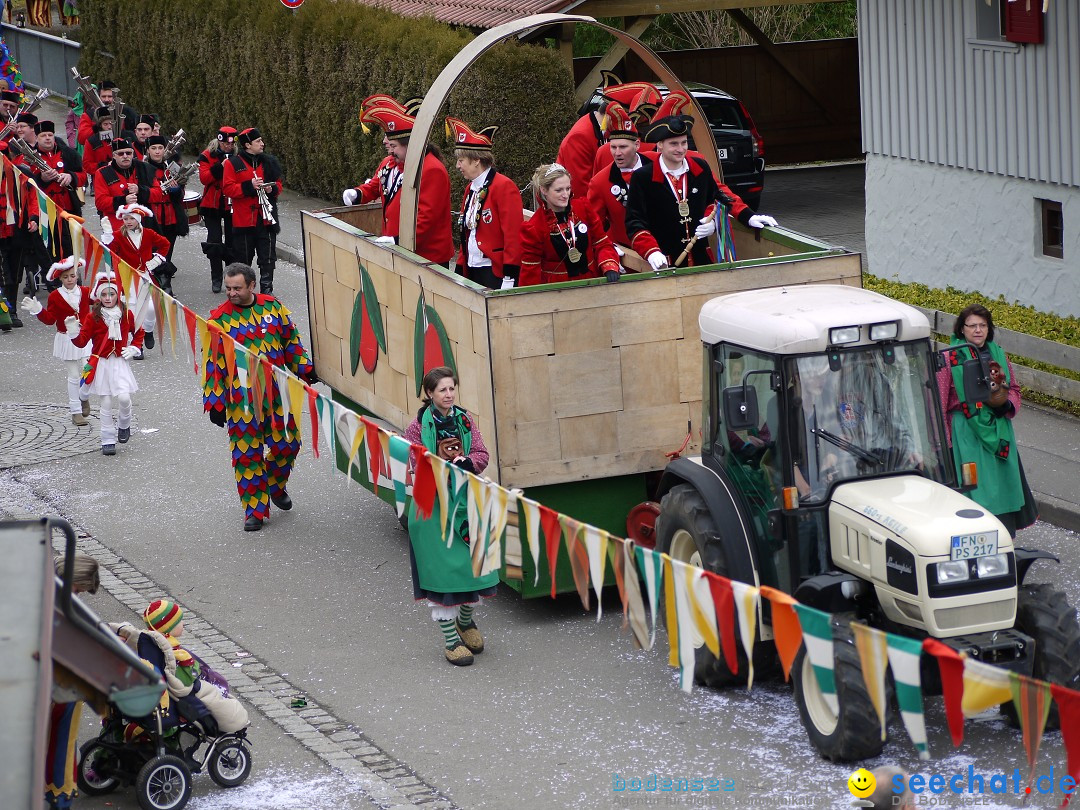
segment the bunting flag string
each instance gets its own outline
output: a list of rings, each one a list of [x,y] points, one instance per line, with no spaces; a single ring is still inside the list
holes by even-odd
[[[669,663],[680,668],[680,685],[690,691],[695,649],[704,645],[715,655],[722,654],[730,671],[738,672],[737,633],[748,664],[747,687],[753,686],[753,655],[761,595],[770,599],[777,649],[787,676],[798,646],[805,642],[816,676],[827,685],[833,674],[831,617],[767,586],[761,588],[715,575],[610,534],[458,468],[320,394],[289,371],[274,367],[265,356],[251,352],[120,260],[74,216],[66,215],[4,157],[2,169],[20,200],[30,199],[41,207],[42,239],[54,239],[60,227],[69,228],[74,256],[86,259],[84,281],[103,267],[115,271],[139,324],[156,309],[158,337],[169,336],[172,354],[183,335],[200,385],[204,385],[211,356],[218,357],[244,390],[244,408],[261,420],[273,402],[270,392],[279,391],[285,419],[301,439],[305,403],[309,412],[312,453],[318,459],[321,442],[336,465],[338,448],[348,453],[344,472],[377,494],[384,471],[389,476],[399,516],[407,508],[410,469],[412,473],[412,500],[421,516],[430,517],[438,500],[443,537],[451,543],[459,509],[465,509],[476,532],[475,560],[485,574],[502,566],[502,543],[511,503],[518,505],[538,584],[541,562],[546,559],[554,598],[556,594],[560,547],[565,547],[579,595],[588,610],[590,583],[602,618],[600,598],[609,555],[623,609],[623,628],[629,626],[635,645],[648,650],[655,645],[661,587],[669,623]],[[925,652],[937,658],[944,686],[946,714],[954,745],[962,743],[964,715],[1011,699],[1024,729],[1024,741],[1032,774],[1052,698],[1059,711],[1070,776],[1080,780],[1080,691],[1008,673],[965,657],[936,639],[917,640],[851,624],[864,680],[880,720],[884,712],[885,657],[893,674],[902,719],[921,759],[929,759],[920,677],[920,659]],[[15,205],[7,206],[8,224],[14,224]],[[366,459],[359,455],[363,443],[369,445]]]
[[[831,615],[811,607],[796,603],[793,607],[797,613],[801,628],[807,656],[811,663],[813,672],[823,699],[834,714],[839,712],[834,666],[834,640]]]

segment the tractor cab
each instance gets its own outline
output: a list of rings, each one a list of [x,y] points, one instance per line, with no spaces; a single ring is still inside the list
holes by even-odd
[[[762,290],[714,299],[703,307],[700,320],[710,376],[709,425],[714,425],[707,451],[742,490],[753,524],[762,582],[793,593],[802,581],[830,570],[828,509],[838,486],[861,479],[912,474],[953,487],[957,476],[945,443],[934,375],[936,371],[928,321],[916,310],[859,288],[811,285],[797,290]],[[778,542],[784,536],[796,542]]]

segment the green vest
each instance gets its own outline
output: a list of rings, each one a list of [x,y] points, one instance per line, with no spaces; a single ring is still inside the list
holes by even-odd
[[[967,495],[996,516],[1016,511],[1024,506],[1024,497],[1012,421],[1005,417],[998,417],[987,404],[969,405],[964,389],[961,362],[971,357],[970,349],[965,348],[955,351],[959,362],[951,368],[952,379],[962,408],[951,413],[951,424],[953,452],[958,471],[962,463],[973,462],[977,464],[978,486]],[[1000,365],[1005,375],[1005,386],[1011,383],[1008,362],[1004,351],[992,341],[986,344],[992,359]],[[953,338],[952,345],[963,341]]]
[[[455,494],[450,486],[451,533],[453,537],[448,546],[442,535],[439,503],[437,498],[431,518],[421,519],[413,502],[410,508],[409,534],[416,562],[419,584],[425,590],[440,593],[454,593],[476,591],[496,585],[499,580],[497,570],[479,578],[473,576],[470,549],[464,538],[470,535],[467,517],[467,485],[463,484]],[[420,419],[422,444],[434,454],[437,446],[435,423],[429,406],[423,412]],[[455,406],[454,414],[464,456],[471,451],[471,430],[465,410]],[[467,475],[464,471],[454,468],[452,475]]]

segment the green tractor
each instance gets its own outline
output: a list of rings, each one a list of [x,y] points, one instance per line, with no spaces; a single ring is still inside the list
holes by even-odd
[[[929,322],[920,311],[867,290],[832,284],[754,290],[714,298],[701,309],[699,324],[704,347],[702,455],[674,460],[665,470],[657,493],[662,502],[656,524],[657,549],[736,581],[779,588],[802,603],[834,614],[834,661],[838,710],[822,694],[803,646],[793,664],[793,684],[801,718],[812,743],[823,756],[837,762],[871,757],[883,750],[882,730],[863,681],[849,626],[853,618],[885,631],[917,638],[934,637],[977,660],[1076,688],[1080,685],[1080,626],[1064,595],[1047,585],[1024,584],[1031,563],[1050,554],[1016,547],[1001,521],[970,499],[947,444],[936,374],[944,362],[932,343]],[[716,687],[744,681],[698,641],[695,679]],[[763,599],[754,667],[768,669],[777,662],[767,601]],[[988,398],[987,370],[976,358],[963,365],[968,400]],[[938,674],[924,666],[923,684],[932,690]]]

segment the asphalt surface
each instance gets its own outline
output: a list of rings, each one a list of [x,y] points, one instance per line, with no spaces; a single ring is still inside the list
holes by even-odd
[[[103,457],[81,434],[35,455],[18,439],[0,447],[0,513],[15,515],[59,514],[88,533],[87,546],[106,559],[105,591],[88,600],[108,620],[135,619],[133,610],[156,596],[172,596],[197,617],[190,629],[192,650],[211,654],[252,710],[255,769],[247,786],[226,792],[197,776],[194,810],[237,808],[352,808],[406,806],[481,808],[621,808],[658,804],[717,807],[849,807],[846,779],[854,766],[823,762],[806,740],[789,687],[776,681],[756,683],[753,689],[679,691],[662,627],[654,651],[635,651],[610,594],[599,622],[575,597],[524,602],[506,591],[477,613],[489,647],[469,669],[448,666],[428,611],[412,603],[406,541],[392,509],[303,450],[289,487],[296,506],[256,534],[244,534],[225,435],[204,417],[192,364],[179,343],[175,360],[168,345],[137,365],[134,438],[112,458]],[[922,773],[1027,771],[1021,736],[995,714],[969,721],[961,748],[950,743],[939,697],[926,705],[932,761],[920,764],[901,726],[894,727],[884,755],[863,765],[894,764]],[[44,419],[49,410],[24,408],[61,402],[64,390],[62,367],[50,357],[52,329],[30,320],[26,328],[0,336],[0,407],[24,406],[23,422]],[[1045,548],[1063,559],[1060,566],[1040,564],[1031,579],[1052,582],[1079,605],[1080,537],[1041,523],[1020,536],[1024,545]],[[198,312],[207,313],[222,297],[211,294],[199,226],[177,248],[176,296]],[[617,792],[617,779],[651,776],[732,780],[731,793],[686,795]],[[308,336],[302,268],[281,262],[274,288]],[[1060,733],[1044,737],[1038,771],[1062,771],[1065,759]],[[79,808],[136,807],[130,790],[107,797],[80,799]],[[317,710],[305,729],[290,702],[299,695]],[[1059,444],[1076,446],[1075,426],[1063,422]],[[1034,796],[1028,806],[1056,807],[1061,797]],[[331,739],[342,731],[354,734],[351,749]],[[1019,807],[1017,795],[984,806]],[[81,740],[94,736],[89,720]],[[15,424],[4,410],[4,427]]]

